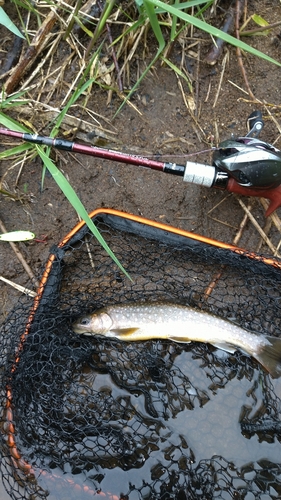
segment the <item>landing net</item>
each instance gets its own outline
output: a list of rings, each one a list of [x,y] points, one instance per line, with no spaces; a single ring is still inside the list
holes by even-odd
[[[203,343],[180,344],[159,340],[131,343],[97,337],[85,337],[74,334],[71,325],[80,315],[114,303],[167,301],[195,306],[258,333],[281,336],[281,262],[244,251],[149,221],[110,210],[99,210],[91,215],[100,232],[130,275],[132,282],[123,275],[84,225],[80,224],[57,246],[53,246],[35,301],[23,297],[1,330],[0,374],[1,388],[1,474],[6,490],[12,499],[84,500],[90,498],[119,500],[256,499],[264,500],[281,497],[281,458],[280,381],[272,379],[254,359],[240,352],[229,354]]]

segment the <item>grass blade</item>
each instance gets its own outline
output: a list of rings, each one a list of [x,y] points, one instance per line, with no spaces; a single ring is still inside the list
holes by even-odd
[[[193,89],[192,88],[192,83],[182,71],[169,60],[163,56],[160,58],[179,76],[184,79],[188,86],[190,93],[192,94]]]
[[[160,52],[161,53],[165,46],[165,42],[161,29],[155,10],[152,3],[151,2],[147,0],[143,0],[143,4],[147,15],[149,18],[151,26],[156,37],[158,42],[159,46],[157,54]]]
[[[31,132],[26,127],[20,124],[20,123],[4,114],[3,112],[0,112],[0,122],[5,128],[10,129],[14,131],[21,132]]]
[[[126,276],[128,278],[132,281],[129,275],[124,268],[115,255],[111,250],[106,242],[88,215],[85,208],[72,187],[64,176],[56,166],[45,153],[40,146],[36,146],[37,151],[45,166],[49,171],[53,177],[55,181],[62,191],[68,200],[76,211],[85,222],[96,238],[106,251],[112,259]]]
[[[17,36],[21,38],[25,39],[25,38],[17,27],[11,20],[7,14],[5,12],[1,6],[0,9],[0,24],[4,25],[6,28]]]
[[[17,155],[34,148],[33,144],[25,143],[12,148],[8,149],[0,153],[0,159],[4,159]]]

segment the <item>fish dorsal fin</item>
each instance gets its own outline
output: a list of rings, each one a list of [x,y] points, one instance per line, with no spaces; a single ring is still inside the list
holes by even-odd
[[[168,340],[180,343],[189,343],[192,341],[185,339],[187,338],[182,337],[170,336],[169,335]]]

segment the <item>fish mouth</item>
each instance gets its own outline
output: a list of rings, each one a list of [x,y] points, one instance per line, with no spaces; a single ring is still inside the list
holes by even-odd
[[[91,335],[91,324],[90,317],[87,322],[86,322],[85,318],[78,318],[77,321],[72,324],[72,329],[74,333],[79,334]],[[85,324],[84,322],[85,320]]]

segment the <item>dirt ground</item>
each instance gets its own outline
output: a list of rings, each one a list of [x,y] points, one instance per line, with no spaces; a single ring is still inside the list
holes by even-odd
[[[158,62],[139,87],[131,101],[141,113],[126,104],[117,117],[112,118],[122,101],[115,95],[107,105],[107,92],[94,86],[88,107],[103,117],[102,124],[115,133],[118,143],[107,141],[105,146],[143,155],[158,154],[184,165],[188,155],[209,149],[211,145],[228,138],[233,134],[243,136],[246,132],[246,119],[253,110],[260,109],[263,113],[265,124],[261,139],[281,148],[280,137],[280,67],[246,54],[243,58],[250,85],[257,101],[253,101],[245,92],[245,83],[237,63],[236,49],[227,45],[216,66],[206,65],[205,58],[211,46],[210,37],[195,30],[193,36],[195,41],[200,42],[191,52],[186,54],[186,63],[194,81],[193,85],[196,92],[197,113],[192,114],[187,108],[175,73],[168,67]],[[52,158],[62,170],[81,199],[88,212],[100,207],[110,207],[135,214],[230,243],[235,237],[245,214],[237,196],[220,190],[210,189],[184,183],[181,178],[138,167],[111,162],[92,157],[53,151]],[[46,175],[42,193],[40,187],[42,166],[40,159],[24,163],[18,182],[18,193],[27,193],[28,201],[15,201],[0,194],[0,217],[8,231],[19,229],[32,230],[36,235],[36,241],[20,243],[19,248],[35,275],[39,277],[51,246],[58,243],[78,221],[77,215],[62,194],[50,175]],[[24,286],[33,287],[28,276],[8,243],[0,242],[0,275]],[[247,38],[247,42],[279,61],[281,44],[279,35],[281,27],[275,27],[269,35]],[[271,24],[281,19],[281,6],[278,0],[263,0],[259,2],[248,1],[248,16],[256,12]],[[248,220],[239,243],[241,247],[269,254],[274,253],[263,242],[260,246],[261,238],[253,223]],[[0,280],[0,318],[2,323],[18,300],[19,292]],[[246,205],[250,204],[252,214],[263,229],[267,223],[262,204],[258,198],[240,197]],[[4,177],[9,189],[13,191],[19,167],[10,168],[9,161],[2,161],[0,168],[0,179]],[[30,118],[35,129],[46,135],[51,129],[47,126],[42,129],[40,112]],[[62,81],[52,99],[52,105],[56,107],[68,87]],[[276,248],[281,237],[273,224],[268,230],[268,236]],[[176,64],[181,57],[182,51],[180,45],[175,43],[169,58]],[[21,142],[0,136],[0,151]],[[211,163],[212,157],[210,152],[188,157],[202,162]],[[77,64],[75,60],[65,73],[65,78],[68,83],[74,77]],[[69,48],[63,40],[58,48],[56,65],[65,51]],[[215,103],[222,73],[222,59],[228,54],[219,94]],[[132,63],[132,72],[138,62],[144,65],[140,52]],[[6,31],[5,49],[8,49],[13,37]],[[156,46],[152,43],[146,56],[147,60],[154,54]],[[24,119],[24,114],[12,114],[16,119]],[[186,96],[189,92],[186,83],[182,82]],[[73,111],[79,118],[79,108]],[[68,137],[80,141],[74,135]],[[213,20],[219,24],[221,19]],[[5,52],[0,55],[5,59]]]

